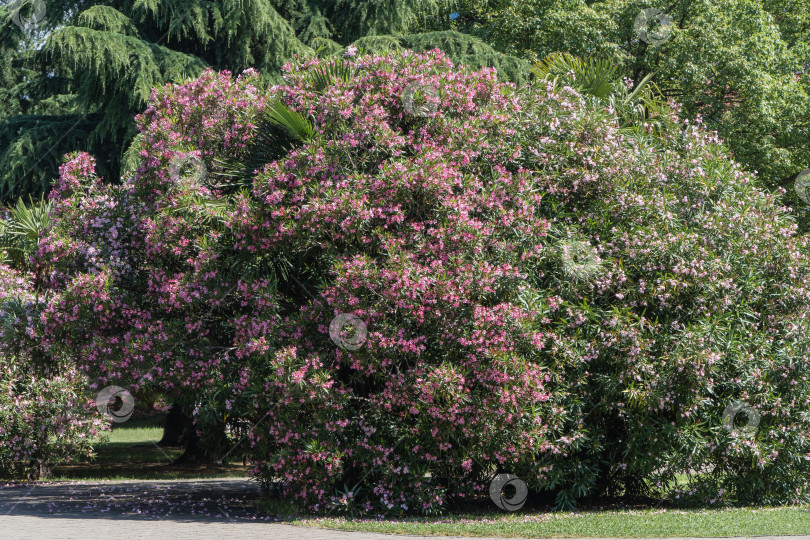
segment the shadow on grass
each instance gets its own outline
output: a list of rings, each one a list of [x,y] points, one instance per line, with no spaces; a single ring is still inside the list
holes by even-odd
[[[242,463],[192,463],[174,464],[175,460],[183,454],[183,447],[160,447],[156,444],[162,436],[163,415],[129,420],[121,424],[114,424],[108,440],[99,444],[95,449],[96,455],[92,459],[53,467],[52,476],[47,480],[58,481],[89,480],[162,480],[235,477],[244,478],[247,474],[247,467]]]

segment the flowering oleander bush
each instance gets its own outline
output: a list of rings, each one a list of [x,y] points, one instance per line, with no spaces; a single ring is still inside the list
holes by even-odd
[[[100,416],[92,414],[92,397],[82,390],[86,387],[86,378],[74,369],[64,369],[57,375],[44,376],[33,374],[21,368],[16,359],[3,358],[0,362],[0,442],[0,477],[26,476],[36,478],[46,476],[52,466],[92,455],[92,444],[101,431],[103,426]]]
[[[665,134],[620,129],[613,111],[593,108],[568,87],[556,92],[543,85],[520,89],[497,82],[494,71],[453,66],[440,52],[303,61],[285,68],[285,84],[260,91],[251,72],[238,77],[207,72],[197,80],[154,90],[149,108],[139,117],[141,165],[120,187],[104,187],[95,176],[91,157],[81,153],[65,165],[55,191],[54,226],[36,256],[48,295],[37,326],[38,348],[54,355],[72,355],[96,381],[175,392],[192,408],[204,439],[208,428],[230,422],[248,431],[240,450],[250,455],[257,478],[282,482],[284,494],[317,511],[435,513],[454,501],[485,493],[495,472],[513,472],[537,492],[552,492],[563,507],[591,494],[662,494],[683,499],[672,488],[676,473],[701,474],[688,496],[711,500],[783,502],[807,498],[808,436],[807,244],[784,209],[733,162],[713,135],[673,117]],[[742,400],[762,415],[753,434],[723,420],[728,405]],[[361,320],[336,331],[329,324],[343,313]]]
[[[98,435],[102,425],[99,415],[92,413],[94,405],[86,391],[86,378],[72,364],[45,360],[37,355],[38,327],[36,319],[41,306],[33,293],[32,284],[24,276],[5,265],[0,265],[0,336],[5,353],[0,358],[0,456],[0,477],[26,476],[36,478],[46,475],[52,466],[92,454],[92,441]]]

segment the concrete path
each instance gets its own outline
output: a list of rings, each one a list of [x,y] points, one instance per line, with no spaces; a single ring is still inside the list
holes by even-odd
[[[295,526],[273,522],[273,518],[259,514],[253,504],[258,495],[256,483],[241,479],[208,479],[202,480],[91,482],[58,483],[0,486],[0,540],[87,540],[102,538],[129,540],[141,539],[152,540],[232,540],[255,539],[290,540],[394,540],[398,538],[418,539],[424,537],[386,535],[374,533],[350,532]],[[810,536],[777,537],[758,537],[758,540],[810,540]]]

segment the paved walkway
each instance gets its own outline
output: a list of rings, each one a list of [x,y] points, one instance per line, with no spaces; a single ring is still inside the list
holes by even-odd
[[[285,540],[393,540],[399,538],[416,539],[424,537],[386,535],[374,533],[348,532],[295,526],[273,522],[273,518],[259,514],[253,504],[258,496],[257,484],[241,479],[209,479],[203,480],[92,482],[0,486],[0,540],[87,540],[95,538],[164,540],[235,540],[258,539]],[[758,537],[758,540],[810,540],[810,536]]]

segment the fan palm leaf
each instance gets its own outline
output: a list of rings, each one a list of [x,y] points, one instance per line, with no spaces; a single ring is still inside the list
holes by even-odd
[[[540,79],[549,80],[565,80],[567,84],[576,87],[582,92],[601,98],[605,98],[615,91],[615,86],[620,79],[617,73],[617,68],[609,60],[598,58],[589,58],[584,60],[569,53],[552,53],[534,65],[531,69]]]
[[[541,79],[552,81],[556,88],[561,82],[577,89],[585,98],[596,105],[607,106],[615,112],[623,126],[640,126],[651,127],[657,131],[665,130],[668,126],[666,120],[665,105],[661,98],[663,93],[652,81],[654,73],[648,73],[630,89],[623,82],[617,68],[606,59],[582,59],[568,53],[552,53],[536,64],[531,70]]]
[[[314,136],[315,130],[310,121],[298,112],[294,111],[278,100],[274,100],[268,107],[245,151],[238,155],[222,159],[215,160],[216,174],[227,179],[226,182],[218,184],[216,188],[240,187],[251,180],[254,171],[261,169],[268,163],[278,160],[299,145],[309,143]]]
[[[0,248],[5,254],[4,259],[16,265],[25,266],[29,258],[37,249],[39,241],[51,226],[51,212],[53,205],[52,201],[41,200],[35,203],[29,196],[29,205],[25,204],[20,197],[15,207],[9,208],[9,217],[0,224]]]
[[[338,59],[334,61],[328,61],[320,64],[307,71],[305,76],[308,80],[311,88],[318,93],[322,93],[328,88],[335,85],[338,80],[346,84],[353,78],[356,72],[356,68],[349,62],[343,59]]]

